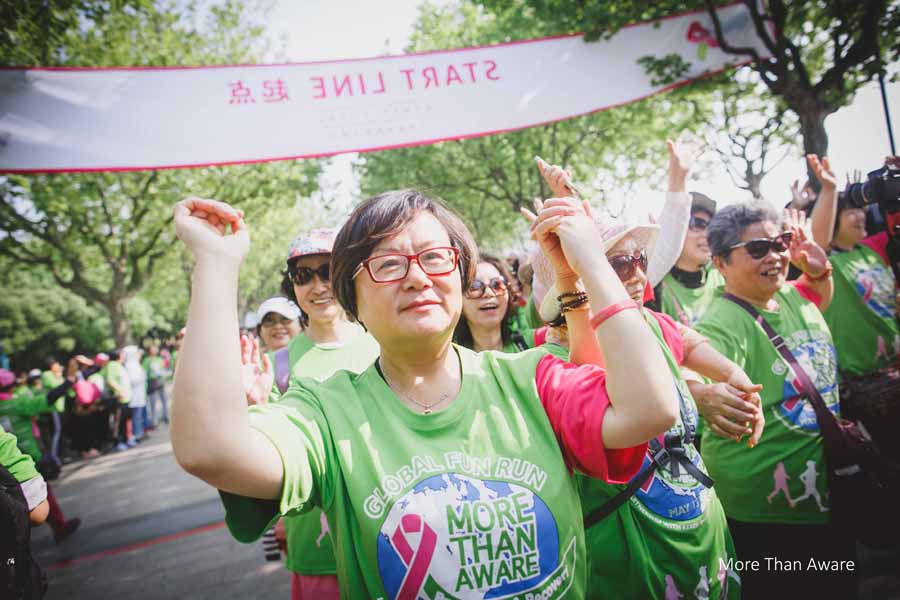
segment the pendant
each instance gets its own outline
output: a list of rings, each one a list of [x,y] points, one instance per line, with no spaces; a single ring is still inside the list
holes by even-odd
[[[424,412],[422,413],[426,415],[431,414],[431,408],[425,408]]]

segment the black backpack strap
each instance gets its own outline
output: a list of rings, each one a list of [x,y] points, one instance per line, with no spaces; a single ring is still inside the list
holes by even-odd
[[[526,342],[522,334],[518,331],[512,333],[512,340],[516,347],[520,351],[524,351],[530,349]]]
[[[584,518],[584,528],[587,529],[606,518],[613,513],[634,495],[637,491],[653,474],[657,470],[658,466],[654,459],[629,482],[625,489],[621,491],[602,505],[589,513]]]
[[[587,529],[611,515],[635,494],[640,487],[651,477],[656,470],[669,465],[673,476],[678,477],[682,466],[699,484],[711,489],[715,482],[694,464],[687,455],[685,446],[692,444],[695,433],[694,427],[688,418],[684,397],[680,390],[676,387],[679,396],[681,417],[686,432],[682,435],[666,432],[663,445],[656,437],[649,441],[651,462],[630,481],[625,488],[601,506],[584,516],[584,527]]]

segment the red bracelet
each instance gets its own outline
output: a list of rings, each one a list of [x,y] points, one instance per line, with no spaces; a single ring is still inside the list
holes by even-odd
[[[591,319],[591,327],[594,330],[605,321],[611,317],[624,310],[631,309],[637,309],[641,307],[633,300],[629,300],[620,302],[608,306],[603,309]]]
[[[821,274],[816,276],[812,276],[808,273],[804,273],[809,281],[813,282],[817,282],[827,278],[831,276],[833,271],[833,265],[829,260],[826,264],[826,268]]]

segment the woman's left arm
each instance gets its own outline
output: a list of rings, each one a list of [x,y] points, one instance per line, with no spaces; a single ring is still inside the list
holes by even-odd
[[[748,446],[754,447],[762,436],[764,425],[764,420],[759,393],[762,389],[761,385],[753,383],[741,367],[717,351],[704,336],[687,327],[679,326],[684,342],[685,354],[682,366],[711,380],[716,383],[689,382],[689,387],[701,413],[717,434],[739,439],[749,432]]]

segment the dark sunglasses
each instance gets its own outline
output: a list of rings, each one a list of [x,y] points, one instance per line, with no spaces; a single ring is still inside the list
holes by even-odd
[[[793,232],[787,231],[772,238],[756,238],[730,247],[731,250],[741,247],[745,247],[749,256],[754,259],[761,259],[768,255],[771,249],[778,253],[783,253],[789,249],[793,236]]]
[[[309,267],[299,266],[291,268],[290,273],[291,279],[295,285],[305,285],[311,282],[314,276],[318,276],[324,284],[330,281],[330,263],[322,263],[316,270]]]
[[[635,274],[638,267],[646,274],[648,263],[648,257],[643,249],[635,255],[619,255],[608,258],[610,264],[621,281],[629,281]]]
[[[465,295],[471,299],[477,299],[483,297],[485,292],[489,287],[493,291],[495,295],[501,295],[507,292],[507,283],[503,278],[495,277],[486,282],[476,279],[472,281]]]
[[[689,229],[693,231],[705,231],[710,224],[710,220],[697,216],[692,216],[689,221]]]

